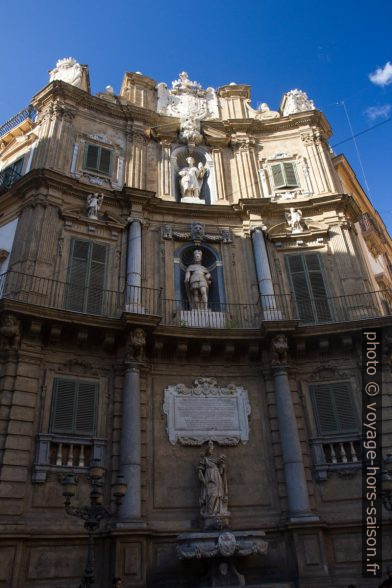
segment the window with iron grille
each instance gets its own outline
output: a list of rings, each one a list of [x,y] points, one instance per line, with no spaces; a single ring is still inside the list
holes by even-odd
[[[99,146],[91,144],[86,144],[84,154],[84,163],[83,167],[87,170],[97,172],[106,175],[111,175],[112,171],[112,162],[113,154],[112,150]]]
[[[56,434],[83,435],[96,435],[96,421],[97,419],[96,408],[98,400],[98,384],[94,382],[64,378],[54,378],[53,388],[52,405],[50,424],[50,432]]]

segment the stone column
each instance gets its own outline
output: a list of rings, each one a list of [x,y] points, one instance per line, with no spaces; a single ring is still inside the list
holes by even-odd
[[[128,485],[127,491],[120,508],[120,518],[125,519],[141,519],[141,441],[140,408],[140,368],[143,357],[145,344],[145,335],[143,330],[139,328],[134,330],[128,337],[123,390],[121,438],[120,455],[120,470]]]
[[[135,311],[134,308],[140,306],[141,298],[141,274],[142,252],[142,238],[141,219],[131,218],[128,230],[127,257],[127,284],[126,307],[127,311]]]
[[[222,158],[222,148],[213,147],[212,151],[212,155],[215,173],[216,189],[217,200],[226,200],[226,192],[225,177]]]
[[[255,227],[251,232],[254,257],[255,261],[259,292],[261,299],[261,303],[264,314],[264,318],[267,320],[281,320],[282,318],[281,312],[277,310],[275,297],[271,274],[267,251],[264,238],[263,232],[261,227]]]
[[[162,198],[172,200],[176,199],[172,196],[171,184],[171,174],[170,155],[172,140],[170,139],[163,139],[160,141],[161,147],[160,176],[160,194]]]
[[[287,360],[287,338],[283,335],[277,335],[272,341],[272,367],[274,380],[275,394],[283,461],[286,483],[290,522],[317,521],[320,517],[311,513],[304,466],[295,412],[289,384]]]

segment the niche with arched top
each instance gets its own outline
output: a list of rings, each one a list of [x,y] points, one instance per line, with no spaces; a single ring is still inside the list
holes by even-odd
[[[195,161],[196,168],[200,162],[206,167],[206,172],[204,176],[201,191],[199,196],[201,200],[204,200],[205,204],[210,204],[215,200],[214,195],[214,184],[213,163],[210,153],[203,147],[195,147],[179,146],[174,149],[171,156],[172,182],[172,186],[174,186],[176,202],[180,202],[182,196],[181,192],[179,171],[188,166],[186,159],[191,156]]]
[[[219,312],[223,310],[226,300],[224,284],[222,262],[219,254],[214,248],[204,244],[196,246],[195,244],[187,244],[182,246],[175,252],[174,267],[175,290],[176,306],[184,310],[192,309],[185,284],[185,276],[187,267],[193,263],[193,252],[199,249],[202,253],[202,259],[201,264],[207,268],[211,276],[211,282],[208,293],[208,309]]]

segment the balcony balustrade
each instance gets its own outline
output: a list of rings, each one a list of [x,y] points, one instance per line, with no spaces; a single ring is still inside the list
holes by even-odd
[[[169,327],[258,330],[263,322],[295,320],[302,325],[315,325],[369,319],[392,315],[392,290],[368,292],[348,296],[297,299],[291,294],[264,296],[255,303],[243,304],[209,303],[207,308],[190,308],[188,301],[164,299],[161,294],[161,290],[127,285],[124,291],[115,291],[81,286],[47,278],[11,271],[0,275],[0,298],[40,307],[108,318],[119,318],[125,313],[156,317],[158,324]]]
[[[32,478],[35,483],[42,483],[46,481],[48,473],[52,471],[59,472],[66,472],[70,470],[83,472],[87,470],[91,460],[97,459],[103,464],[106,444],[106,440],[99,438],[88,438],[80,436],[70,436],[54,434],[37,434],[36,454]]]
[[[360,435],[350,434],[341,434],[343,435],[312,439],[311,443],[317,478],[321,481],[327,479],[328,473],[332,471],[350,473],[350,470],[354,470],[361,466],[361,439]]]

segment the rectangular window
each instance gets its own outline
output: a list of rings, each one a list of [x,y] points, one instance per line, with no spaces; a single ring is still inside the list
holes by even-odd
[[[84,159],[84,169],[93,171],[98,172],[105,175],[111,175],[112,165],[112,151],[106,148],[95,145],[90,144],[86,144],[85,148]]]
[[[311,397],[318,435],[325,436],[353,433],[359,432],[357,416],[352,395],[351,383],[345,382],[340,383],[310,385],[310,391]]]
[[[299,186],[296,173],[295,163],[291,162],[284,162],[271,165],[271,168],[274,186],[276,189],[285,188],[293,188]]]
[[[299,255],[286,255],[285,258],[291,286],[294,294],[297,311],[299,319],[304,323],[325,322],[331,321],[332,317],[320,261],[319,255],[314,253]]]
[[[62,378],[55,378],[53,386],[52,408],[50,426],[50,432],[58,434],[89,435],[95,435],[96,431],[96,409],[98,398],[98,384],[93,382],[88,382]]]
[[[68,271],[67,289],[65,300],[65,305],[67,309],[88,314],[102,314],[103,310],[105,277],[106,267],[107,247],[101,244],[74,239],[71,243],[70,260]]]

